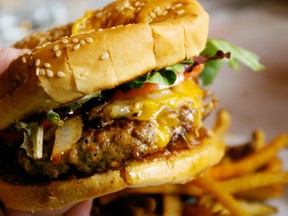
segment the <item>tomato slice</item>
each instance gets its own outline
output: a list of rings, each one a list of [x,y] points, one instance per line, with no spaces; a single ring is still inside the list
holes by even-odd
[[[161,90],[168,87],[164,85],[151,83],[145,83],[143,87],[139,88],[131,89],[129,91],[125,93],[123,91],[119,90],[116,91],[112,98],[112,100],[125,99],[138,96],[141,95],[143,95],[154,91]],[[204,67],[204,64],[200,64],[196,66],[195,66],[191,72],[177,73],[178,77],[176,82],[178,84],[188,79],[194,79],[200,74]]]
[[[202,72],[204,68],[204,64],[201,64],[194,66],[193,70],[190,72],[184,72],[184,76],[185,80],[188,79],[192,78],[193,79],[194,79]]]

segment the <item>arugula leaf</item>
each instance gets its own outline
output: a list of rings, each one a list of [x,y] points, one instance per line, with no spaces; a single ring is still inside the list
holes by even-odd
[[[165,69],[170,69],[170,68],[174,71],[176,72],[183,73],[185,72],[185,66],[182,64],[176,64],[174,65],[170,66],[172,67],[168,67]]]
[[[174,84],[177,78],[176,70],[177,71],[182,72],[186,71],[185,70],[184,66],[180,64],[175,64],[177,65],[174,65],[158,71],[153,71],[132,81],[127,84],[129,88],[139,88],[143,87],[145,83],[163,84],[164,85],[170,86]]]
[[[254,71],[261,71],[265,69],[265,66],[263,65],[259,62],[259,58],[256,54],[252,52],[239,47],[228,42],[224,40],[211,40],[211,39],[207,41],[207,47],[213,47],[219,50],[221,50],[225,52],[231,52],[231,57],[228,61],[229,66],[235,70],[239,70],[240,68],[239,61]]]
[[[201,79],[204,86],[212,84],[218,73],[222,65],[223,60],[213,60],[205,63],[205,66],[203,71],[199,75]]]
[[[79,108],[85,103],[91,99],[95,97],[101,97],[101,92],[100,91],[93,94],[88,95],[78,100],[68,104],[65,106],[73,110],[75,110]]]
[[[262,71],[266,67],[259,62],[259,57],[254,53],[239,47],[228,42],[224,40],[214,39],[208,39],[205,50],[201,54],[201,56],[205,56],[209,57],[214,56],[217,51],[221,50],[224,52],[230,52],[232,56],[228,59],[219,60],[211,60],[205,63],[204,71],[200,75],[200,77],[203,81],[203,85],[208,85],[212,83],[216,76],[223,62],[226,61],[231,68],[235,70],[240,70],[239,62],[245,65],[254,71]]]

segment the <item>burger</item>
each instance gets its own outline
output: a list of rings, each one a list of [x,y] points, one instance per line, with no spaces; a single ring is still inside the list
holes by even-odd
[[[30,50],[12,62],[8,68],[0,77],[0,177],[0,199],[6,207],[28,211],[36,211],[61,208],[67,205],[118,191],[128,187],[141,187],[188,182],[221,160],[224,153],[224,146],[222,141],[203,125],[203,120],[213,109],[216,102],[205,90],[199,77],[208,61],[228,57],[229,53],[218,51],[211,56],[202,54],[206,49],[209,20],[208,15],[196,0],[171,0],[167,1],[153,0],[119,0],[108,5],[104,8],[88,12],[74,23],[52,29],[46,32],[36,33],[13,45],[19,48],[29,48]]]

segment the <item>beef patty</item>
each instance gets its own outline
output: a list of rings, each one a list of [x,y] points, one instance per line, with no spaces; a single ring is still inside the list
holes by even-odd
[[[53,142],[48,142],[44,143],[44,154],[42,159],[35,160],[26,155],[25,149],[19,149],[18,156],[18,161],[27,172],[33,175],[43,175],[52,178],[56,178],[60,175],[69,173],[72,170],[76,170],[81,173],[87,174],[91,174],[119,168],[128,161],[140,159],[157,152],[164,148],[157,145],[158,139],[157,130],[154,126],[153,122],[148,121],[144,121],[124,119],[118,119],[109,124],[104,127],[98,128],[88,128],[84,127],[82,136],[62,158],[57,164],[53,163],[50,159],[53,147]],[[194,133],[194,117],[195,110],[188,104],[184,104],[177,109],[171,109],[167,108],[165,112],[170,118],[176,120],[176,125],[170,129],[171,138],[170,143],[187,133]]]

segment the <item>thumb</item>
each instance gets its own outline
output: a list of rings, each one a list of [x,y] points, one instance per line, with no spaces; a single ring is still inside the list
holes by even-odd
[[[90,214],[92,206],[93,200],[87,200],[89,201],[84,201],[78,204],[77,204],[67,211],[63,216],[80,216],[78,215],[85,216],[90,216]]]
[[[18,56],[22,54],[27,50],[11,48],[3,47],[5,48],[0,48],[0,74],[2,74],[12,61],[18,57]]]

